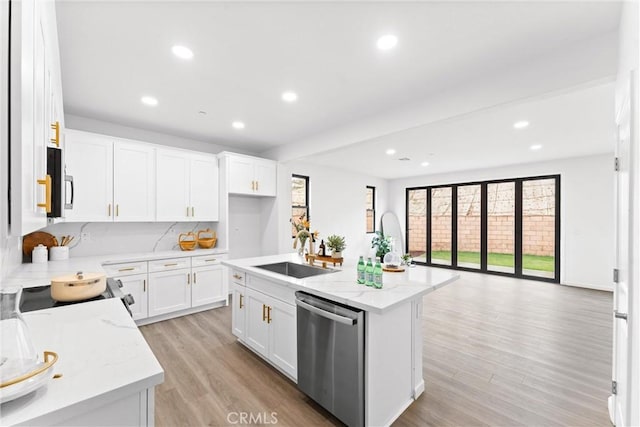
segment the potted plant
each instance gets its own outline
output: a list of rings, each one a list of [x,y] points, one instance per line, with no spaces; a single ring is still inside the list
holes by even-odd
[[[331,249],[333,258],[342,258],[342,252],[346,247],[345,239],[344,236],[332,235],[327,237],[326,246]]]
[[[376,257],[380,258],[381,263],[383,260],[385,255],[391,250],[391,246],[389,237],[384,235],[381,231],[376,231],[374,236],[372,240],[372,248],[376,248]]]

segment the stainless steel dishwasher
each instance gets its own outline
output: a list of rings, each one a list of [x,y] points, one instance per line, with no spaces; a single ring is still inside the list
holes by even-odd
[[[297,318],[297,338],[298,388],[348,426],[364,426],[365,419],[364,382],[364,312],[359,310],[302,292],[296,292]]]

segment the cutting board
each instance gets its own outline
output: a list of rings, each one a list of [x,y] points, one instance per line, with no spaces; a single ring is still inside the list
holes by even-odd
[[[23,255],[30,257],[32,253],[33,248],[41,244],[47,247],[47,249],[58,245],[57,239],[52,235],[45,232],[37,231],[24,236],[23,239]]]

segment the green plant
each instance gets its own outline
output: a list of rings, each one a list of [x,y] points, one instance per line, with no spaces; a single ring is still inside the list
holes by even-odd
[[[345,239],[344,236],[332,235],[331,235],[327,237],[326,242],[326,246],[330,249],[335,252],[342,252],[346,247]]]
[[[376,257],[378,257],[382,260],[387,253],[391,250],[389,237],[384,235],[381,231],[376,231],[374,236],[372,240],[372,248],[376,248]]]

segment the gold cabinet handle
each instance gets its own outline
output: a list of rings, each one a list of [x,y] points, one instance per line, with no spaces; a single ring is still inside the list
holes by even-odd
[[[146,279],[143,279],[143,292],[146,292]]]
[[[193,274],[193,283],[196,284],[197,282],[197,274],[195,271]]]
[[[203,261],[205,262],[213,262],[217,260],[214,258],[210,258],[212,259],[207,259]],[[238,276],[237,278],[239,278]],[[234,276],[235,278],[235,275]]]
[[[233,275],[234,278],[239,280],[243,278],[241,277],[243,276],[236,274]]]
[[[56,147],[59,147],[60,139],[60,126],[59,121],[54,122],[56,123],[51,124],[51,129],[55,130],[55,137],[51,139],[51,143],[55,143]]]
[[[135,270],[135,267],[128,267],[126,268],[121,268],[117,271],[122,272]]]
[[[266,321],[266,307],[263,303],[262,308],[263,306],[262,311],[262,320],[265,321]]]
[[[47,214],[51,212],[52,186],[52,181],[50,175],[46,175],[45,179],[40,180],[40,179],[37,180],[37,184],[45,186],[45,203],[37,203],[37,207],[45,208]]]
[[[269,306],[267,306],[267,323],[270,324],[272,320],[271,315],[271,309],[273,309]]]
[[[241,310],[244,306],[243,301],[243,295],[241,294],[239,294],[239,307]]]
[[[177,263],[167,263],[163,265],[166,267],[175,266],[179,264]]]
[[[116,204],[116,216],[119,216],[119,204]]]
[[[186,210],[186,216],[189,217],[189,208],[187,205]]]
[[[187,284],[190,285],[191,283],[190,275],[191,274],[187,273]]]
[[[111,204],[108,204],[108,216],[111,217]]]
[[[194,217],[195,217],[195,208],[193,207],[191,207],[191,216]]]
[[[259,181],[256,181],[255,188],[256,191],[259,191]]]

